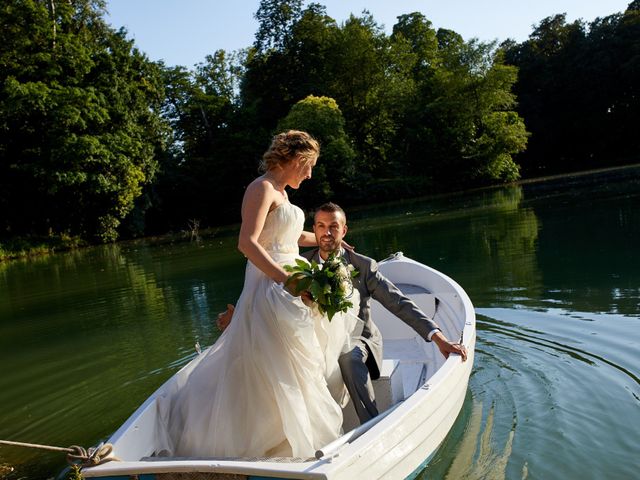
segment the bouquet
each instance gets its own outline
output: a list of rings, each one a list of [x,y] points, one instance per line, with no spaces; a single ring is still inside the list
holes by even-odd
[[[327,314],[329,322],[337,312],[345,312],[354,305],[348,300],[351,296],[353,291],[352,279],[359,274],[352,265],[347,265],[341,257],[332,252],[322,265],[312,260],[310,264],[297,258],[295,266],[285,265],[285,270],[290,273],[284,285],[294,284],[294,289],[296,294],[306,290],[310,292],[311,296],[316,303],[321,314]]]

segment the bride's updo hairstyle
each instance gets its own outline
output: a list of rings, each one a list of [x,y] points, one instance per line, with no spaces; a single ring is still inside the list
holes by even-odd
[[[265,172],[281,166],[296,158],[300,158],[303,163],[309,162],[317,158],[320,152],[319,142],[306,132],[295,130],[290,130],[285,132],[275,135],[269,148],[264,154],[260,166],[260,170]]]

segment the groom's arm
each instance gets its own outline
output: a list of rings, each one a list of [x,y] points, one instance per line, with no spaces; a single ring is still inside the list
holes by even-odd
[[[437,323],[426,315],[411,299],[406,296],[390,281],[379,272],[377,262],[370,258],[370,263],[367,268],[365,282],[370,295],[387,309],[411,327],[423,338],[427,341],[431,341],[432,337],[439,329]]]
[[[371,263],[367,270],[366,285],[372,296],[391,312],[410,326],[427,341],[433,341],[444,357],[448,358],[451,353],[461,355],[463,361],[467,360],[467,352],[464,345],[449,341],[439,328],[437,324],[422,311],[412,300],[407,297],[391,282],[382,275],[378,270],[377,262],[372,259],[368,259]]]

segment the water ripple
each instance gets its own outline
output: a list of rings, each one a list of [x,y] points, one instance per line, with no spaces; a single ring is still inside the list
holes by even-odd
[[[607,472],[616,471],[623,478],[633,478],[638,467],[628,460],[640,457],[635,425],[640,423],[637,352],[619,332],[628,326],[608,324],[609,318],[576,312],[546,311],[495,309],[482,309],[478,319],[478,339],[474,369],[470,381],[470,391],[461,415],[439,453],[419,478],[478,479],[496,479],[557,478],[559,471],[566,478],[607,478]],[[595,333],[566,326],[566,322],[583,322],[585,317],[597,326],[608,325]]]

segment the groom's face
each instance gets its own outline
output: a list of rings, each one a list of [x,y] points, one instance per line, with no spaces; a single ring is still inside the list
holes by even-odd
[[[339,249],[342,241],[347,232],[346,218],[339,212],[332,212],[318,211],[315,215],[313,228],[320,252],[324,259],[330,253]]]

